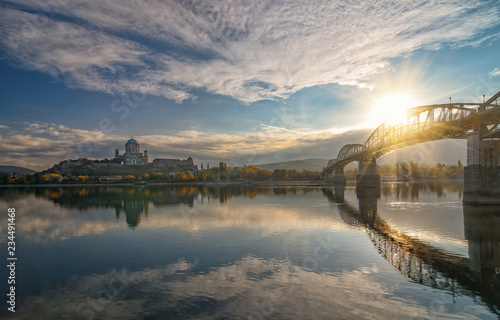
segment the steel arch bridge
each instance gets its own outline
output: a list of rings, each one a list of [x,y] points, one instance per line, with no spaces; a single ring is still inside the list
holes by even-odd
[[[480,123],[480,130],[482,138],[500,138],[500,106],[490,104],[500,96],[500,92],[483,104],[471,103],[460,103],[419,106],[408,110],[406,119],[398,124],[383,123],[373,132],[364,144],[348,144],[342,147],[336,159],[330,160],[322,172],[323,176],[330,174],[337,168],[343,168],[349,163],[355,161],[374,161],[395,150],[424,142],[445,139],[465,139],[474,128],[475,123]]]

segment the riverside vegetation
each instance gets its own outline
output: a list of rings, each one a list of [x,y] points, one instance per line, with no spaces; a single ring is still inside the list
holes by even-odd
[[[146,173],[141,166],[129,166],[121,168],[118,175],[114,170],[94,172],[88,170],[76,169],[72,172],[58,173],[51,172],[51,169],[33,174],[20,175],[5,173],[0,173],[0,184],[4,185],[19,184],[17,185],[48,184],[108,183],[126,183],[138,181],[161,182],[182,182],[209,181],[226,180],[230,181],[261,180],[284,180],[307,179],[320,179],[319,171],[276,169],[272,171],[265,169],[260,169],[252,165],[237,167],[228,167],[223,163],[218,167],[214,167],[196,172],[178,172],[174,173],[151,169]],[[379,174],[383,177],[404,177],[414,180],[448,178],[458,178],[463,176],[463,166],[460,160],[454,165],[448,165],[439,163],[433,166],[422,165],[414,161],[380,165],[377,169]],[[348,179],[355,178],[358,169],[349,169],[344,173]]]

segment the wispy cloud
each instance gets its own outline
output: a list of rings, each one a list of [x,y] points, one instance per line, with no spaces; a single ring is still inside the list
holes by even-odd
[[[39,1],[25,0],[2,10],[0,14],[1,45],[12,59],[19,61],[24,67],[49,73],[72,86],[107,92],[135,91],[165,97],[179,102],[192,97],[191,89],[202,89],[209,92],[231,96],[245,102],[283,98],[303,88],[329,83],[345,84],[369,87],[371,75],[387,67],[389,58],[402,56],[423,48],[434,50],[447,46],[477,45],[489,37],[481,32],[500,23],[498,17],[500,8],[495,1],[399,1],[379,1],[375,6],[369,2],[337,1],[333,2],[285,1],[272,2],[266,1],[237,2],[215,1],[196,3],[185,1],[153,1],[145,2],[105,0],[101,1],[57,2],[56,6],[47,7]]]
[[[492,70],[489,74],[492,76],[500,76],[500,69],[498,68],[494,68],[494,70]]]
[[[292,130],[276,126],[262,125],[260,129],[250,132],[229,134],[191,130],[178,131],[169,135],[144,135],[135,137],[141,145],[141,151],[148,150],[150,158],[181,158],[194,157],[195,162],[208,161],[213,164],[223,161],[232,166],[241,166],[245,164],[253,164],[312,158],[335,158],[343,145],[350,143],[364,143],[373,129],[351,129],[346,131],[324,130],[313,131],[299,130]],[[116,147],[123,151],[126,138],[118,135],[106,135],[99,131],[95,131],[70,128],[62,125],[45,123],[26,123],[24,130],[11,130],[6,134],[0,135],[0,151],[3,155],[1,164],[25,166],[32,169],[43,170],[64,159],[84,157],[94,159],[113,158]],[[434,162],[456,163],[457,159],[464,159],[466,147],[461,143],[452,143],[448,141],[442,141],[435,145],[422,144],[402,150],[383,158],[382,162],[406,161],[404,159],[412,159],[424,163]],[[446,148],[438,147],[446,142]]]
[[[136,137],[141,145],[141,150],[147,149],[151,159],[164,157],[185,158],[192,156],[198,164],[200,160],[211,161],[225,161],[232,166],[239,166],[247,164],[309,158],[314,157],[328,157],[332,154],[332,150],[340,149],[344,144],[354,141],[361,141],[369,135],[370,131],[366,129],[341,132],[329,130],[317,131],[303,131],[291,130],[279,127],[262,125],[262,128],[255,132],[228,134],[202,132],[194,130],[179,131],[171,135],[145,135]],[[1,152],[5,155],[2,164],[15,164],[41,170],[50,167],[56,162],[69,158],[85,157],[90,158],[113,158],[115,148],[123,149],[126,138],[115,135],[106,135],[99,131],[94,131],[70,128],[62,125],[45,123],[26,123],[24,130],[12,130],[7,134],[0,136]]]

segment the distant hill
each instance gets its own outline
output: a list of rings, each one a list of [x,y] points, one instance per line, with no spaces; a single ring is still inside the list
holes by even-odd
[[[260,169],[266,169],[270,171],[277,169],[282,169],[302,171],[303,169],[313,171],[321,171],[326,165],[328,161],[327,159],[307,159],[303,160],[297,160],[281,162],[253,165]]]
[[[37,172],[37,171],[22,167],[14,166],[10,166],[0,165],[0,173],[7,173],[14,174],[14,173],[23,175],[28,174],[33,174]]]

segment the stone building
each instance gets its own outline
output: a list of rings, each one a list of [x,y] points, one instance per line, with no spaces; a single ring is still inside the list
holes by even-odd
[[[125,145],[125,153],[121,156],[119,149],[115,149],[115,159],[119,159],[123,165],[144,165],[148,164],[148,153],[145,149],[144,154],[140,152],[140,144],[133,138],[127,141]]]
[[[191,157],[188,158],[183,160],[179,159],[170,159],[158,158],[153,160],[152,164],[154,168],[170,170],[172,172],[182,172],[191,171],[195,172],[199,170],[196,164],[195,166]]]

